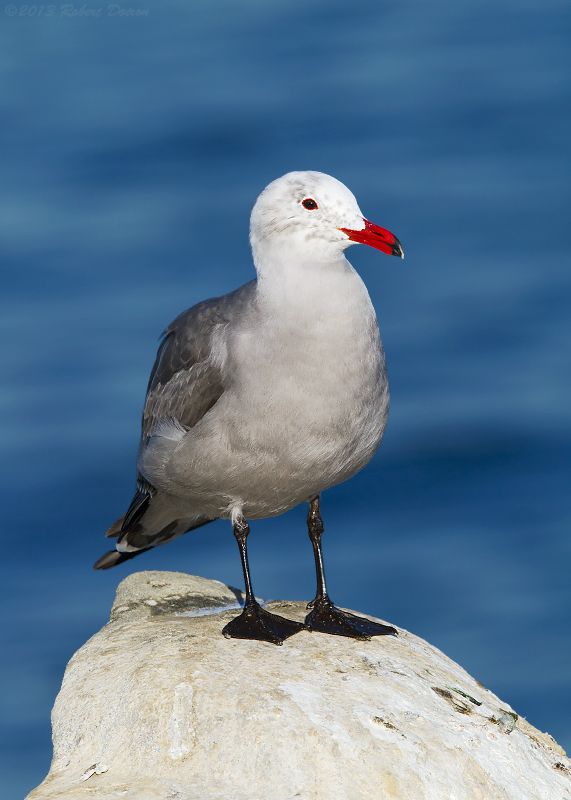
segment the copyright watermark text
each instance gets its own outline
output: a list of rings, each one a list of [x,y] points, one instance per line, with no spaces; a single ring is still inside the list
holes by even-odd
[[[150,9],[135,8],[122,6],[118,4],[110,4],[105,7],[90,7],[86,4],[76,6],[72,4],[52,5],[19,5],[10,4],[5,7],[5,14],[10,17],[99,17],[103,16],[112,17],[146,17],[150,15]]]

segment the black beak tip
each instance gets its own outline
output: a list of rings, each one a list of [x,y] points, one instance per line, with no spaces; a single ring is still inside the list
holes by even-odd
[[[394,236],[394,242],[392,245],[392,255],[397,256],[404,259],[404,252],[401,244],[399,240]]]

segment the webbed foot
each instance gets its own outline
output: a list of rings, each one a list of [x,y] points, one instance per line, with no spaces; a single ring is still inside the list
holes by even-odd
[[[226,638],[232,638],[265,641],[278,645],[282,645],[284,640],[306,628],[303,624],[273,614],[263,609],[256,601],[246,606],[241,614],[224,627],[223,633]]]
[[[329,600],[315,600],[307,606],[312,609],[305,619],[305,625],[308,630],[349,637],[361,640],[370,640],[372,636],[389,635],[394,635],[398,633],[395,628],[374,622],[366,618],[354,615],[336,608]]]

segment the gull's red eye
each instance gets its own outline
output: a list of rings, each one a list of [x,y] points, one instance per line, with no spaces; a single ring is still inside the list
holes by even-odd
[[[305,209],[310,210],[314,210],[318,208],[318,206],[316,202],[311,198],[306,198],[306,199],[302,201],[302,204]]]

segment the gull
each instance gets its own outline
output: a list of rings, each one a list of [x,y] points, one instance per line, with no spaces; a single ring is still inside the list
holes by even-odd
[[[240,552],[245,586],[244,609],[223,630],[225,637],[266,641],[277,644],[303,629],[368,640],[373,635],[397,634],[395,629],[335,608],[327,593],[321,543],[323,524],[320,511],[321,492],[353,476],[369,462],[381,444],[389,409],[389,390],[385,359],[375,312],[365,285],[343,254],[348,246],[358,242],[403,258],[402,246],[392,233],[364,219],[352,191],[333,177],[316,171],[295,171],[271,182],[255,201],[250,220],[250,240],[257,278],[223,297],[202,301],[177,317],[165,330],[148,385],[142,420],[142,434],[138,453],[136,493],[126,513],[109,528],[106,537],[117,538],[116,548],[97,560],[94,569],[107,569],[219,518],[230,519]],[[253,593],[247,554],[248,521],[277,516],[304,502],[309,502],[308,529],[316,564],[317,590],[304,624],[272,614],[260,606]]]

